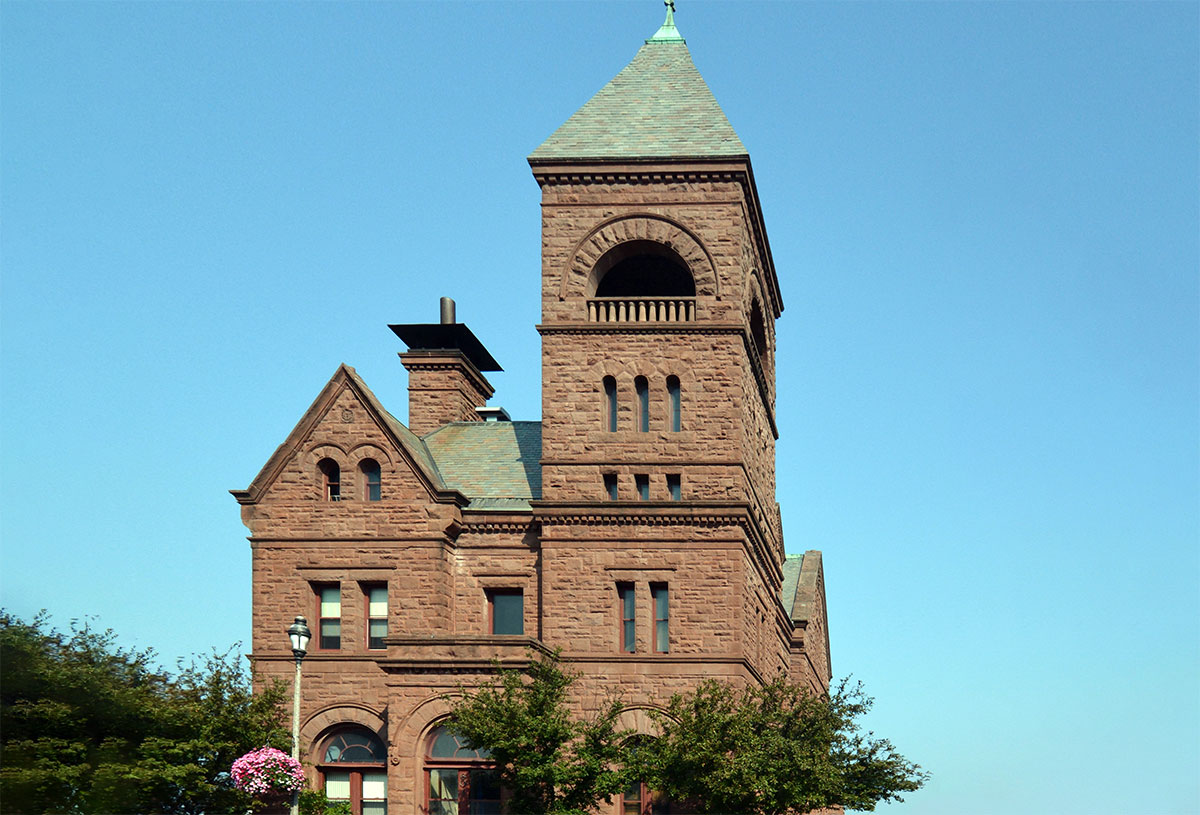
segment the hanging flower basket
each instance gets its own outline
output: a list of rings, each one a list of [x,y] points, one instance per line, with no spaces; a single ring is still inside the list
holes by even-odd
[[[288,796],[304,787],[305,778],[301,763],[282,751],[268,746],[248,753],[236,760],[232,766],[231,775],[236,788],[264,800],[276,800]]]

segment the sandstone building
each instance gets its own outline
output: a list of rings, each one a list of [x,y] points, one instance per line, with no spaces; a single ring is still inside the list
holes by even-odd
[[[783,307],[748,153],[697,71],[668,11],[667,21],[625,68],[528,157],[542,196],[542,420],[517,422],[485,404],[494,392],[485,375],[499,368],[479,339],[448,310],[440,323],[391,326],[409,348],[400,358],[409,375],[409,425],[391,416],[351,367],[342,366],[247,489],[235,491],[253,550],[253,662],[262,675],[289,678],[294,667],[282,633],[295,614],[306,615],[315,634],[303,665],[300,750],[331,797],[351,800],[355,813],[496,813],[499,793],[479,758],[439,728],[448,710],[442,694],[492,670],[492,660],[519,666],[532,651],[557,648],[584,676],[581,699],[618,687],[627,702],[626,725],[648,732],[647,711],[708,676],[752,683],[783,673],[822,692],[831,674],[820,554],[785,557],[776,487],[775,323]],[[651,812],[649,791],[634,787],[610,811]]]

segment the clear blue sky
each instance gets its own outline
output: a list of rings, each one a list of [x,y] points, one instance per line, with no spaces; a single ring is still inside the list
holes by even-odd
[[[785,302],[779,334],[779,487],[789,551],[824,550],[835,673],[860,677],[879,700],[869,724],[934,773],[930,787],[883,811],[926,814],[1200,813],[1200,614],[1198,236],[1198,7],[1197,3],[680,3],[677,20],[700,70],[751,152]],[[539,192],[523,158],[624,65],[663,19],[661,3],[32,3],[0,3],[0,206],[2,282],[3,605],[26,617],[45,607],[59,625],[92,614],[130,645],[155,647],[165,660],[250,639],[250,552],[230,488],[245,488],[341,361],[355,366],[388,407],[404,418],[407,384],[387,322],[433,321],[444,294],[506,369],[491,381],[514,418],[539,418]]]

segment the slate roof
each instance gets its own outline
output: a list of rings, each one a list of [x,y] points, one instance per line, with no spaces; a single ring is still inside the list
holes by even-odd
[[[444,426],[423,437],[422,441],[434,461],[446,487],[460,491],[470,500],[468,509],[530,509],[529,501],[541,498],[541,423],[531,421],[489,422],[459,422]]]
[[[780,596],[783,606],[788,613],[790,619],[797,619],[794,607],[799,579],[804,559],[804,555],[787,555],[782,565],[783,577]]]
[[[749,154],[695,66],[685,43],[669,20],[671,36],[663,36],[666,26],[642,46],[631,62],[562,125],[528,157],[531,162],[570,159],[659,159],[743,157]]]

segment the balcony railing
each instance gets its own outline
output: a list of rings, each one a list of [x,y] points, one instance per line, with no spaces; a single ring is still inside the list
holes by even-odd
[[[597,297],[587,300],[588,321],[604,323],[611,322],[691,322],[695,320],[695,297]]]

